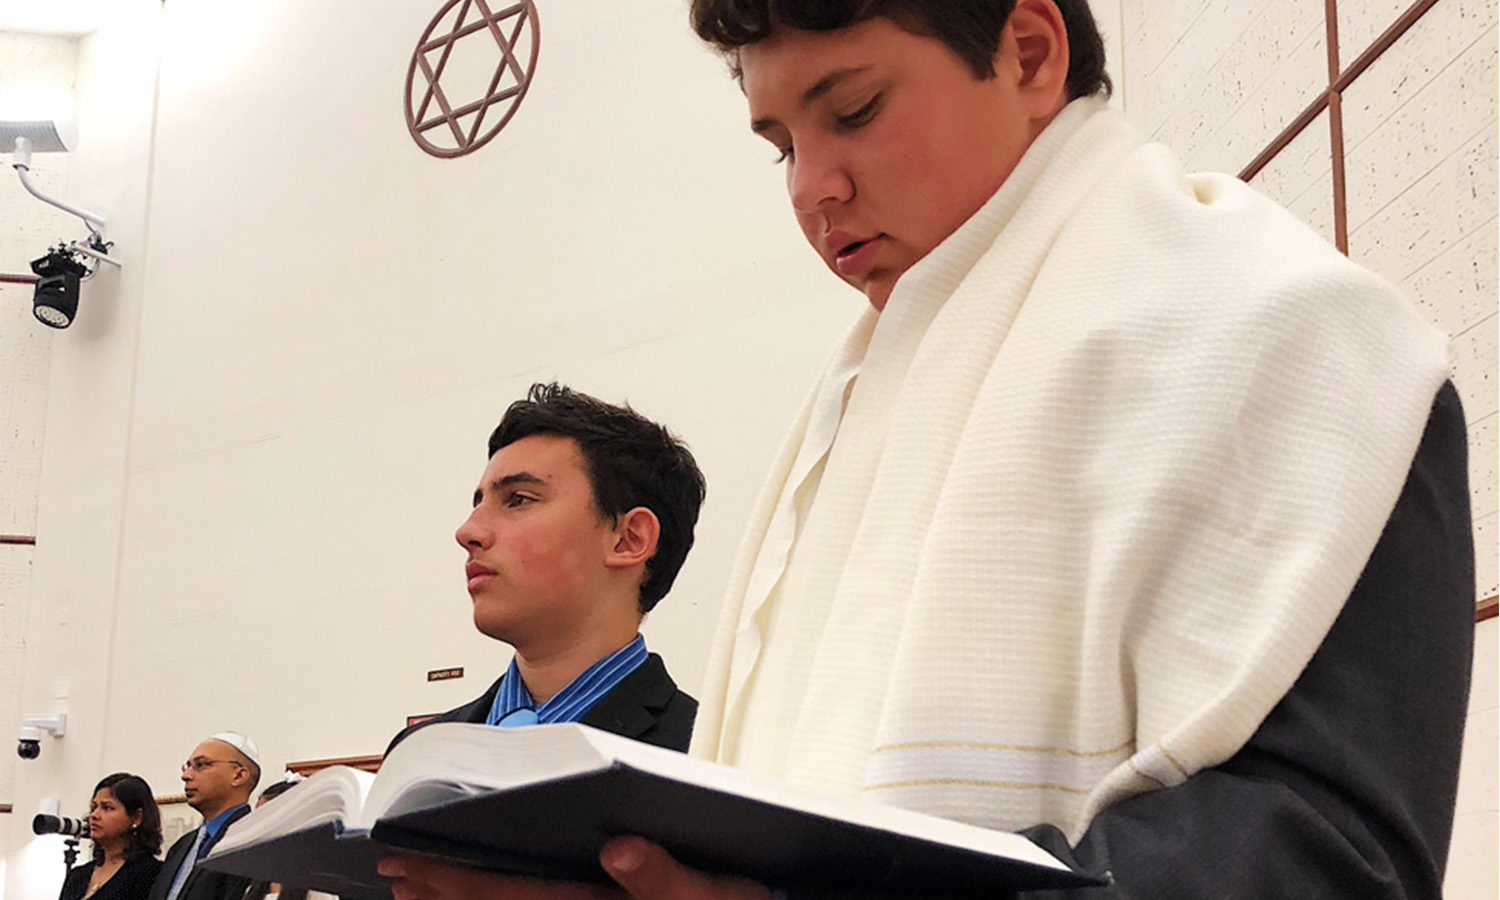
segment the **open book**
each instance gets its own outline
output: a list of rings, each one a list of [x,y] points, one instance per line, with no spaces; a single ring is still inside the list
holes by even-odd
[[[323,770],[236,823],[200,866],[230,873],[338,894],[348,900],[391,896],[374,866],[392,847],[412,850],[504,872],[593,881],[607,880],[596,858],[606,840],[622,834],[637,834],[663,845],[678,861],[713,872],[742,875],[779,887],[843,886],[992,896],[1003,891],[1096,884],[1100,881],[1075,872],[1024,838],[860,800],[816,794],[780,782],[574,724],[508,729],[446,722],[415,731],[387,756],[377,777],[341,766]]]

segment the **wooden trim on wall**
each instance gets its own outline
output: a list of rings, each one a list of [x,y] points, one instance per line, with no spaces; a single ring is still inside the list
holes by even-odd
[[[1328,95],[1331,173],[1333,204],[1334,243],[1338,250],[1347,256],[1349,251],[1346,180],[1345,171],[1345,155],[1342,114],[1342,94],[1332,89]]]
[[[37,276],[33,275],[5,273],[0,273],[0,284],[6,283],[17,284],[33,284],[38,280]]]
[[[0,545],[16,545],[35,546],[36,540],[35,535],[0,534]]]
[[[1340,70],[1338,20],[1336,0],[1325,0],[1325,27],[1329,89],[1327,93],[1328,101],[1330,138],[1330,154],[1335,244],[1339,251],[1348,255],[1348,246],[1345,165],[1342,113],[1342,96],[1337,86]]]
[[[1493,595],[1479,602],[1476,606],[1476,610],[1475,621],[1477,623],[1497,617],[1497,596]]]
[[[1324,91],[1290,123],[1248,164],[1237,174],[1240,179],[1247,182],[1257,174],[1277,155],[1283,150],[1328,106],[1329,92]]]
[[[383,758],[380,754],[372,755],[334,758],[287,763],[285,768],[304,776],[309,776],[326,768],[337,765],[342,765],[370,772],[377,771]]]
[[[1417,22],[1422,16],[1436,4],[1437,0],[1418,0],[1409,8],[1346,68],[1338,76],[1331,85],[1334,90],[1342,92]]]
[[[186,803],[188,799],[185,794],[176,794],[172,795],[160,795],[153,797],[158,806],[165,806]]]
[[[4,804],[0,804],[0,814],[10,814],[13,812],[13,808],[12,804],[6,803]]]
[[[1346,221],[1343,184],[1345,163],[1342,143],[1341,94],[1377,59],[1408,31],[1438,0],[1418,0],[1350,64],[1340,71],[1338,59],[1336,0],[1325,0],[1325,20],[1330,64],[1329,87],[1322,92],[1245,166],[1237,177],[1247,182],[1257,174],[1319,115],[1333,103],[1338,103],[1337,148],[1331,147],[1331,161],[1335,174],[1335,199],[1334,212],[1336,233],[1344,233],[1338,224]],[[1338,245],[1347,253],[1347,235]]]

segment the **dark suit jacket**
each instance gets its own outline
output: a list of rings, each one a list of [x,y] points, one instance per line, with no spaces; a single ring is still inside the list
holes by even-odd
[[[652,652],[645,662],[596,703],[579,721],[584,724],[660,747],[681,751],[687,750],[698,704],[696,700],[676,687],[660,657]],[[414,731],[434,722],[457,722],[484,723],[504,676],[493,683],[484,694],[469,703],[444,713],[430,720],[403,729],[390,743],[387,753]]]
[[[241,900],[251,883],[249,879],[195,867],[189,874],[176,900]],[[196,831],[190,831],[179,838],[168,851],[147,900],[164,900],[195,840]],[[250,807],[244,806],[231,816],[208,844],[208,850],[222,839],[235,822],[250,812]]]

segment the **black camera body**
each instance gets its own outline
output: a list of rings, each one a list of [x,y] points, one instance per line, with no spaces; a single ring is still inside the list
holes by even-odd
[[[40,755],[41,751],[40,740],[21,738],[18,743],[17,752],[20,758],[26,760],[32,760],[37,759]]]

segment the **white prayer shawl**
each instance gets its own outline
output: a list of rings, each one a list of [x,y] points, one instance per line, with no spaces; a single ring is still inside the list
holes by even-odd
[[[1100,809],[1133,794],[1176,784],[1238,751],[1305,667],[1349,595],[1396,501],[1447,365],[1445,341],[1390,284],[1350,262],[1283,210],[1230,176],[1184,174],[1166,148],[1144,143],[1122,117],[1094,97],[1071,103],[1037,139],[1006,183],[969,221],[900,278],[883,314],[868,311],[844,341],[793,427],[755,511],[729,587],[698,717],[694,753],[800,782],[1001,830],[1052,822],[1076,841]]]

